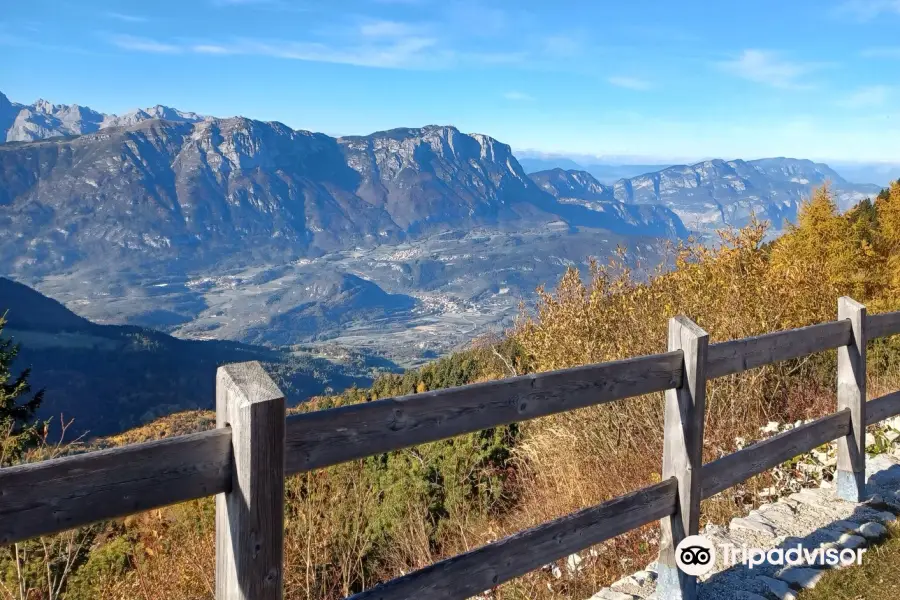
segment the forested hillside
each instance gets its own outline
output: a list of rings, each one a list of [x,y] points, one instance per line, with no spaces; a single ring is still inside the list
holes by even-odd
[[[381,581],[533,525],[659,480],[662,436],[661,393],[377,456],[290,478],[287,483],[285,598],[339,599]],[[900,309],[900,183],[842,215],[827,187],[818,190],[801,208],[797,224],[774,242],[764,243],[767,224],[754,221],[742,229],[721,231],[721,243],[710,247],[688,242],[672,248],[670,266],[641,281],[619,263],[593,264],[587,277],[570,268],[553,290],[542,290],[536,306],[527,307],[503,340],[491,340],[407,374],[382,376],[371,387],[318,398],[298,410],[314,410],[488,379],[664,351],[668,318],[683,313],[709,331],[714,342],[836,319],[837,297],[848,294],[867,305],[870,313]],[[68,598],[159,598],[212,598],[214,563],[213,499],[205,499],[99,526],[51,540],[61,557],[74,539],[76,551],[64,587]],[[705,462],[761,436],[759,429],[770,421],[793,422],[835,410],[835,356],[832,352],[727,376],[708,384]],[[497,599],[589,597],[600,585],[655,558],[656,530],[650,526],[612,541],[585,557],[578,576],[539,571],[495,590]],[[778,483],[765,474],[703,503],[703,519],[717,521],[749,509],[765,489],[768,498],[778,494]],[[46,587],[46,562],[39,542],[31,542],[27,561],[6,547],[0,553],[0,575],[9,590],[24,578],[35,591]],[[870,394],[900,388],[900,340],[872,341],[869,356]],[[164,422],[196,423],[208,413],[171,417]],[[148,437],[144,429],[107,441],[121,443]],[[62,559],[49,564],[61,573]]]
[[[295,402],[332,390],[342,390],[351,385],[372,382],[365,365],[338,365],[322,358],[252,345],[223,341],[181,340],[151,329],[133,326],[100,325],[78,316],[59,303],[22,284],[0,277],[0,316],[6,315],[8,322],[2,334],[20,346],[15,366],[32,369],[32,387],[47,391],[38,412],[38,418],[51,421],[51,431],[56,435],[62,422],[68,423],[67,439],[111,435],[178,411],[213,408],[215,371],[220,364],[253,360],[261,361]]]

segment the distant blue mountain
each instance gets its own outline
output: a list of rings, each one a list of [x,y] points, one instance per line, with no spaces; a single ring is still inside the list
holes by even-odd
[[[891,182],[900,179],[900,163],[867,163],[833,162],[829,165],[846,180],[862,184],[875,184],[886,188]]]
[[[525,172],[529,174],[556,169],[562,169],[566,171],[582,171],[590,174],[601,183],[610,184],[620,179],[633,177],[662,170],[672,165],[669,164],[628,164],[596,163],[581,164],[564,156],[547,156],[545,157],[524,157],[518,159]]]
[[[546,158],[529,157],[517,159],[527,174],[559,168],[566,170],[573,170],[584,171],[585,167],[568,158],[562,157],[552,157]]]

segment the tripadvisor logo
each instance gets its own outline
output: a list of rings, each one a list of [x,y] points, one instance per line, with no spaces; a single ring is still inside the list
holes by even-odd
[[[805,547],[800,542],[795,545],[768,549],[752,548],[724,542],[718,547],[723,567],[727,568],[740,563],[751,569],[766,564],[777,566],[789,565],[794,566],[802,565],[827,567],[857,565],[862,564],[862,557],[867,549],[863,548],[856,549],[835,547]],[[710,572],[716,563],[717,549],[709,539],[701,535],[693,535],[685,538],[677,545],[675,556],[677,567],[687,575],[699,576]]]
[[[696,576],[704,575],[712,569],[715,564],[716,550],[710,540],[701,535],[693,535],[685,538],[677,545],[675,555],[677,565],[680,570],[689,575]]]

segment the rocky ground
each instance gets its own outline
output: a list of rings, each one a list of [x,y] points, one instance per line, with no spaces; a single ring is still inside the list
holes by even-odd
[[[745,517],[735,518],[727,525],[707,525],[701,533],[711,540],[716,547],[722,544],[764,549],[779,548],[793,548],[800,544],[805,548],[861,548],[876,544],[887,535],[886,525],[895,521],[900,511],[900,447],[893,445],[886,452],[868,457],[866,467],[868,502],[854,503],[836,499],[831,482],[823,480],[818,487],[800,490],[753,510]],[[776,567],[766,563],[750,568],[742,564],[730,567],[725,566],[720,555],[715,568],[708,574],[701,577],[700,600],[789,600],[795,598],[800,590],[814,587],[825,573],[825,568],[810,563],[799,566]],[[656,562],[642,570],[623,578],[593,595],[589,600],[615,600],[656,599]],[[574,556],[569,557],[568,564],[580,562]]]

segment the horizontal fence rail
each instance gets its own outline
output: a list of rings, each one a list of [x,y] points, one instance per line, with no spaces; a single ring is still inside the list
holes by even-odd
[[[352,596],[351,600],[396,600],[410,598],[425,598],[437,600],[465,599],[541,567],[558,559],[669,515],[675,511],[677,487],[674,479],[662,482],[549,522],[471,551],[458,555]]]
[[[287,417],[274,431],[284,439],[284,474],[294,474],[476,431],[655,392],[680,388],[685,380],[685,352],[676,351],[381,400]],[[0,545],[202,497],[250,493],[236,488],[234,447],[268,443],[265,434],[232,440],[233,429],[221,413],[219,429],[0,469]],[[678,510],[676,484],[673,478],[451,558],[353,596],[357,600],[425,597],[448,599],[469,597],[558,559],[655,520],[672,518]],[[858,340],[870,340],[900,333],[900,312],[866,316],[862,306],[854,326],[849,319],[708,345],[702,382],[774,363],[836,348],[845,353]],[[900,391],[867,402],[857,418],[848,407],[701,466],[699,495],[705,499],[829,441],[849,439],[854,422],[870,425],[900,414]],[[230,385],[265,412],[265,402],[281,394],[257,366],[235,368]],[[865,367],[864,347],[855,364]],[[283,543],[275,534],[270,543]],[[236,377],[249,372],[253,377]]]
[[[867,331],[869,339],[874,339],[894,335],[900,332],[900,311],[894,312],[871,315],[867,315]]]
[[[680,386],[682,373],[682,355],[680,351],[469,385],[291,416],[287,421],[286,442],[287,474],[297,473],[424,443],[437,441],[462,434],[659,391]]]
[[[851,327],[849,321],[837,321],[790,330],[775,332],[759,336],[711,344],[709,348],[707,368],[707,378],[711,379],[741,372],[766,365],[807,355],[837,348],[847,344],[851,336]]]
[[[0,469],[0,543],[6,544],[41,535],[53,533],[101,520],[124,516],[167,505],[229,491],[231,484],[231,433],[227,428],[203,432]]]
[[[704,465],[701,477],[701,498],[708,498],[790,459],[848,434],[850,430],[850,414],[847,409],[800,426],[767,439]]]
[[[894,392],[866,402],[866,425],[871,425],[900,414],[900,392]]]

